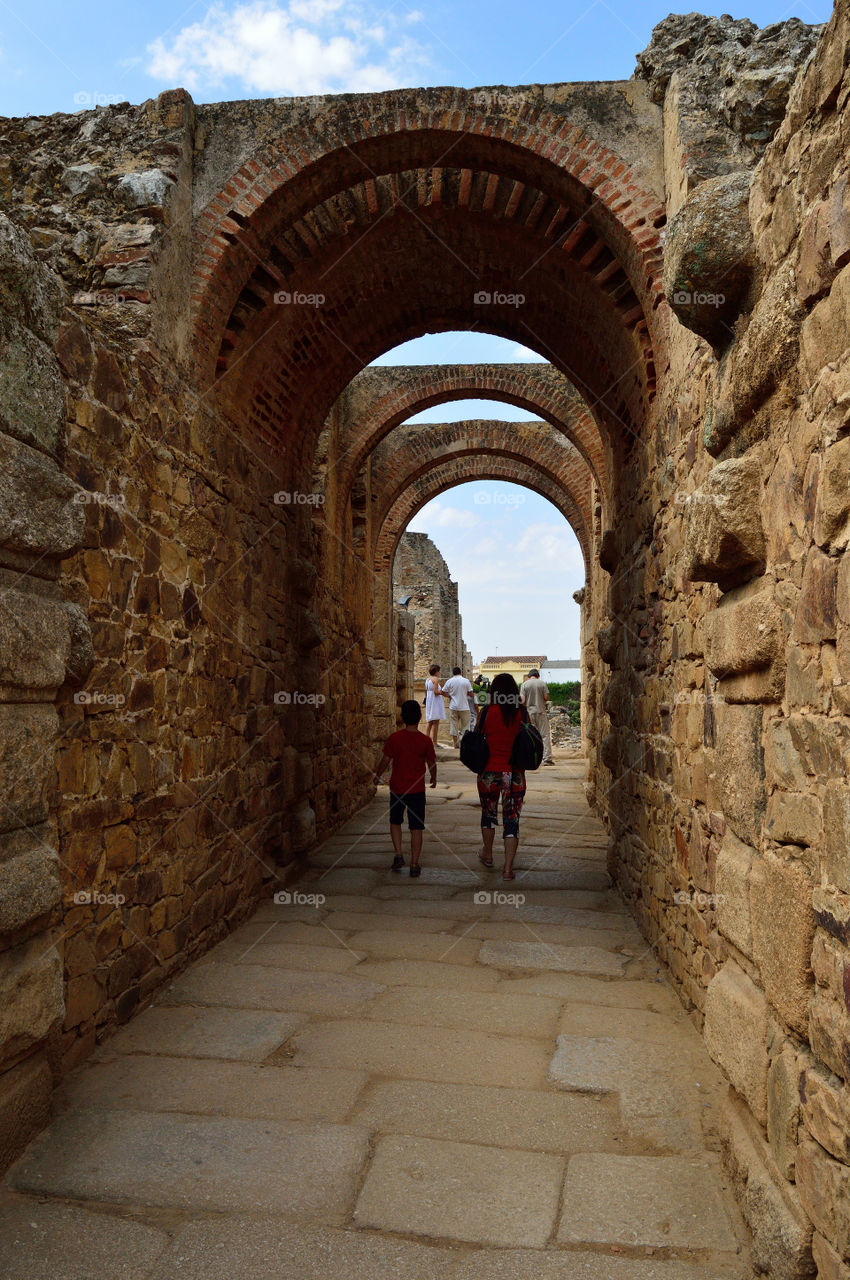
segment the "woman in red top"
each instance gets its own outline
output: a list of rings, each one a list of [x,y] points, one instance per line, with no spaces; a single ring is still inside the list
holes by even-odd
[[[479,712],[477,728],[483,732],[491,749],[486,768],[478,777],[478,790],[482,811],[481,822],[483,846],[478,859],[488,868],[493,866],[493,846],[498,817],[498,803],[501,796],[505,856],[502,879],[514,880],[513,864],[518,844],[518,824],[526,789],[525,772],[512,767],[510,759],[515,739],[526,713],[520,702],[519,688],[509,673],[501,673],[493,679],[489,692],[489,700]]]

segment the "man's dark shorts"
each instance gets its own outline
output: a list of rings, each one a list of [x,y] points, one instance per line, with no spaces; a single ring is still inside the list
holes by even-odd
[[[424,792],[407,794],[401,796],[390,793],[390,813],[389,820],[391,825],[401,825],[406,811],[409,831],[423,830],[425,825],[425,810],[426,796]]]

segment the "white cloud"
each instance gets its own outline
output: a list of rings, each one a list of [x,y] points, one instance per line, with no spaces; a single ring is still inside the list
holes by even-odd
[[[474,513],[455,507],[445,505],[433,500],[420,510],[408,526],[409,531],[427,533],[434,528],[449,529],[470,529],[475,527],[480,523],[478,517]]]
[[[416,82],[424,59],[422,48],[406,35],[397,35],[399,20],[384,12],[380,17],[355,0],[250,0],[232,5],[213,3],[202,20],[185,27],[170,39],[160,37],[148,46],[148,74],[169,85],[182,85],[194,93],[234,82],[245,91],[263,94],[309,95],[333,92],[360,92],[377,91]]]
[[[546,357],[540,355],[536,352],[521,344],[516,344],[508,354],[507,359],[508,362],[546,362]]]

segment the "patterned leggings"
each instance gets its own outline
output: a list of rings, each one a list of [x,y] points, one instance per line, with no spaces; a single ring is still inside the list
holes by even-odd
[[[493,772],[486,771],[478,776],[478,792],[482,808],[481,828],[495,828],[498,824],[498,805],[500,794],[502,801],[503,838],[518,837],[518,824],[526,789],[525,773],[521,771]]]

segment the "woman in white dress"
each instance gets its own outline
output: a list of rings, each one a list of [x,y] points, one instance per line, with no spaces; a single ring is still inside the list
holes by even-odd
[[[429,677],[425,682],[426,696],[425,707],[426,733],[437,747],[440,724],[446,717],[446,710],[439,675],[441,669],[439,664],[432,664],[429,668]]]

